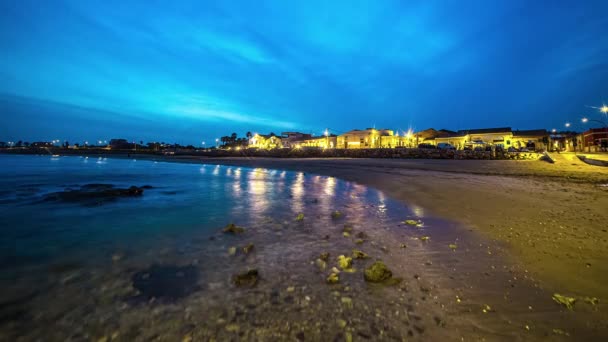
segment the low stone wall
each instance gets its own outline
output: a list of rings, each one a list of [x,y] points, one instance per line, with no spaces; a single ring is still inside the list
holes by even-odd
[[[221,149],[213,150],[172,150],[170,155],[183,156],[218,157],[258,157],[281,158],[388,158],[411,159],[447,159],[508,160],[537,160],[543,155],[535,152],[505,152],[450,150],[407,148],[365,149],[323,149],[319,148],[281,149],[266,150],[265,149],[225,150]],[[116,155],[131,156],[144,154],[151,155],[165,155],[165,153],[142,150],[116,150],[94,149],[72,149],[52,148],[48,149],[31,148],[27,149],[0,149],[0,153],[15,154],[34,154],[89,155],[99,156],[104,155]]]
[[[497,159],[504,160],[508,159],[515,160],[537,160],[543,155],[535,152],[502,152],[457,150],[457,151],[430,149],[407,148],[383,149],[330,149],[308,148],[302,148],[300,149],[279,149],[269,150],[245,149],[238,151],[233,151],[220,150],[198,153],[195,154],[200,155],[214,157],[227,157],[231,156],[250,157],[299,158],[387,158],[412,159]]]

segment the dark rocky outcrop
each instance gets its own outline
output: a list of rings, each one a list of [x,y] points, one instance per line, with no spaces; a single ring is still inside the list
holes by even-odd
[[[77,189],[73,189],[69,188],[63,191],[50,193],[44,196],[43,200],[49,202],[78,203],[84,205],[100,205],[105,203],[114,201],[120,198],[131,197],[139,197],[143,195],[144,189],[143,187],[132,186],[128,188],[117,188],[110,184],[86,184]]]

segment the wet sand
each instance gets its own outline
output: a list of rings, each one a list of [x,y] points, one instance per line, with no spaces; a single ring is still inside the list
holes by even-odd
[[[475,161],[429,160],[343,159],[280,159],[246,158],[198,159],[183,157],[167,159],[188,162],[198,162],[292,170],[328,175],[374,187],[394,198],[425,209],[430,214],[463,224],[481,236],[504,245],[504,254],[508,259],[539,282],[539,288],[580,298],[595,297],[601,299],[596,311],[606,312],[608,297],[608,232],[608,169],[585,164],[571,154],[556,155],[556,164],[539,161]]]
[[[514,261],[520,264],[551,288],[567,293],[608,299],[608,233],[608,168],[591,166],[574,159],[561,159],[555,164],[538,161],[484,161],[348,159],[338,160],[316,159],[234,159],[199,160],[200,162],[296,170],[332,176],[374,187],[401,201],[423,208],[433,215],[464,224],[482,235],[505,244]]]

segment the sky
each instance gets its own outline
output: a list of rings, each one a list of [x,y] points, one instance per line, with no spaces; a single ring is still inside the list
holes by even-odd
[[[336,1],[230,1],[0,0],[0,141],[68,140],[72,142],[121,138],[138,141],[160,141],[209,146],[217,138],[234,132],[243,137],[247,131],[262,133],[292,131],[320,134],[326,129],[338,135],[351,129],[372,127],[398,130],[435,128],[458,129],[498,127],[562,129],[567,121],[576,130],[583,130],[582,116],[601,119],[601,113],[590,107],[608,103],[608,1],[521,1],[517,0],[447,1]]]

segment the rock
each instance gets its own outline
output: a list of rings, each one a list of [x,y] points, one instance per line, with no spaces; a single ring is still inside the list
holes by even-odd
[[[386,281],[392,278],[392,272],[388,269],[384,263],[380,261],[376,261],[376,262],[364,271],[364,279],[369,282],[373,282],[377,283]]]
[[[400,248],[405,248],[403,249],[407,248],[407,245],[403,243],[401,245],[400,243]]]
[[[341,297],[341,301],[347,308],[351,308],[353,307],[352,300],[350,297]]]
[[[132,186],[128,188],[114,188],[114,186],[109,184],[86,184],[76,190],[72,189],[67,189],[64,191],[50,193],[44,196],[43,201],[50,201],[72,203],[79,203],[83,205],[100,205],[105,203],[114,201],[120,198],[129,197],[138,197],[143,195],[144,189],[136,186]]]
[[[236,226],[235,224],[231,223],[222,229],[223,233],[238,234],[242,233],[246,230],[244,228]]]
[[[355,249],[352,250],[352,255],[354,259],[365,259],[370,257],[365,253],[359,250]]]
[[[295,287],[291,286],[289,287],[287,287],[286,291],[289,293],[291,293],[295,291]]]
[[[331,272],[334,273],[339,274],[340,272],[341,271],[337,268],[336,267],[332,267]]]
[[[595,297],[585,297],[584,300],[587,303],[591,305],[597,305],[599,303],[599,299]]]
[[[424,242],[426,242],[431,239],[430,238],[429,236],[423,236],[419,238],[421,239],[420,240]]]
[[[326,282],[329,284],[337,284],[339,281],[339,275],[336,273],[332,273],[326,278]]]
[[[336,210],[337,211],[332,212],[331,216],[333,220],[334,219],[339,219],[343,217],[343,215],[340,211]]]
[[[555,293],[552,298],[553,300],[559,304],[563,305],[567,308],[571,310],[572,310],[575,303],[577,299],[576,298],[564,296],[559,294]]]
[[[449,244],[449,248],[453,250],[456,250],[457,246],[456,244]]]
[[[229,324],[225,326],[225,330],[228,332],[238,332],[240,330],[240,326],[236,324]]]
[[[343,228],[343,232],[350,233],[352,232],[353,228],[352,224],[344,224]]]
[[[320,259],[327,262],[329,259],[330,253],[326,252],[320,254],[319,259]]]
[[[415,220],[409,219],[402,222],[404,223],[404,224],[412,226],[421,227],[423,226],[422,222],[419,220]]]
[[[233,256],[235,255],[237,250],[236,247],[233,246],[228,248],[228,254],[229,256]]]
[[[319,258],[320,259],[316,259],[315,263],[318,268],[323,271],[326,269],[327,265],[327,263],[321,259]]]
[[[341,269],[345,270],[353,268],[352,267],[352,258],[350,257],[345,257],[344,255],[340,255],[339,257],[338,255],[338,265]]]
[[[365,243],[364,242],[364,240],[362,239],[358,239],[354,241],[356,242],[355,243],[360,245],[361,244]]]
[[[257,269],[253,269],[246,272],[232,276],[232,283],[238,287],[254,287],[257,283],[259,275]]]
[[[295,220],[298,221],[303,221],[304,219],[304,215],[303,213],[299,213],[296,217]]]
[[[249,254],[254,248],[254,244],[252,243],[250,243],[248,244],[242,248],[242,249],[245,254]]]
[[[338,319],[337,322],[339,327],[341,328],[345,328],[347,324],[347,322],[346,321],[342,319]]]

